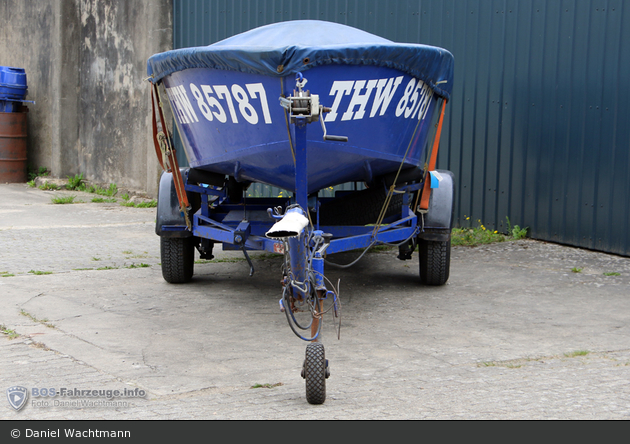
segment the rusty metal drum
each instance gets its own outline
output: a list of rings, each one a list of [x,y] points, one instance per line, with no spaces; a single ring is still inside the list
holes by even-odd
[[[22,183],[27,181],[27,112],[0,112],[0,183]]]

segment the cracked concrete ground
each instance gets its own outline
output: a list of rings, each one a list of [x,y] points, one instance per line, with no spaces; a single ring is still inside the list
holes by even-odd
[[[280,259],[266,255],[254,257],[255,275],[249,278],[249,268],[236,252],[218,252],[222,262],[197,264],[193,283],[169,286],[161,277],[158,238],[154,233],[155,210],[94,203],[51,205],[50,198],[56,194],[18,185],[0,185],[0,320],[5,334],[0,335],[0,387],[108,390],[144,390],[145,398],[116,398],[108,405],[71,405],[72,398],[30,397],[28,404],[18,413],[6,401],[0,402],[0,419],[544,419],[630,419],[630,259],[531,240],[509,242],[474,248],[453,247],[450,280],[443,288],[419,285],[417,254],[409,261],[398,261],[394,251],[371,253],[349,270],[328,269],[327,275],[334,283],[340,278],[342,309],[340,341],[330,318],[325,320],[324,342],[331,369],[325,405],[313,406],[306,403],[300,371],[306,345],[291,332],[278,308]],[[344,264],[355,257],[349,253],[330,258]]]

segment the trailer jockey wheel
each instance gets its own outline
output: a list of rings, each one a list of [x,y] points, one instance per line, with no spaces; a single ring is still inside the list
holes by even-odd
[[[326,397],[326,378],[329,376],[328,363],[325,357],[325,353],[323,344],[316,342],[312,342],[307,345],[306,353],[302,375],[306,381],[306,395],[307,401],[311,404],[324,404]]]

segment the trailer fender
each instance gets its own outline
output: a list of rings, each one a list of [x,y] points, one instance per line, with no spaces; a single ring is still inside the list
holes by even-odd
[[[173,231],[171,230],[163,230],[163,226],[186,226],[186,222],[184,216],[181,212],[172,173],[168,172],[163,172],[160,178],[157,203],[156,228],[155,230],[157,235],[170,238],[181,238],[193,236],[192,232],[186,229]],[[179,168],[185,183],[187,182],[188,168]],[[189,200],[192,206],[191,193],[187,193]]]
[[[453,173],[447,170],[436,170],[442,178],[439,182],[439,187],[431,189],[428,211],[424,216],[424,220],[418,222],[421,224],[422,230],[418,236],[419,238],[434,241],[449,241],[453,225],[454,215],[455,183]],[[428,176],[426,180],[431,180]]]

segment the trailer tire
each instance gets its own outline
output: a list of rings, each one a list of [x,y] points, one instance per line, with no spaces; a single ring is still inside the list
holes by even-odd
[[[309,404],[324,404],[326,397],[326,365],[325,352],[323,344],[316,342],[312,342],[307,345],[304,366],[304,375],[306,382],[306,397]]]
[[[431,241],[423,239],[418,239],[419,259],[419,272],[421,282],[426,285],[438,286],[443,285],[448,281],[450,272],[451,241]]]
[[[376,223],[378,219],[387,195],[387,190],[381,186],[358,191],[322,204],[320,210],[320,225],[364,225]],[[394,194],[391,199],[384,218],[402,213],[403,196],[400,194]]]
[[[195,237],[176,238],[162,237],[160,239],[161,266],[163,278],[170,283],[185,283],[191,281],[194,271],[194,261]]]

